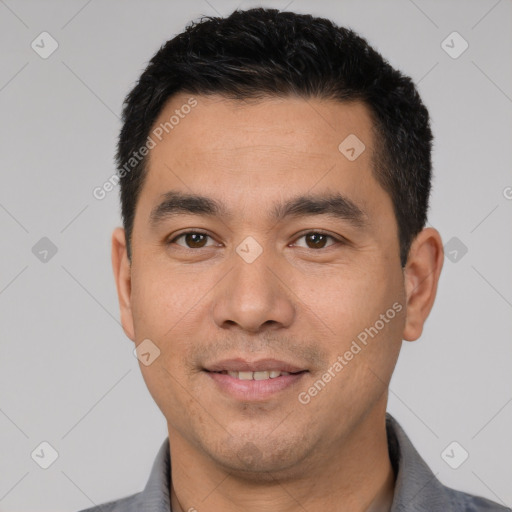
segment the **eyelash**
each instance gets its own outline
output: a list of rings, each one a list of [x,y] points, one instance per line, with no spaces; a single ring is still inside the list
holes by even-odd
[[[337,243],[343,243],[343,240],[320,230],[312,230],[303,233],[297,238],[295,239],[296,241],[309,235],[314,234],[323,235],[334,242],[326,247],[323,247],[319,249],[315,249],[306,247],[301,248],[310,249],[316,251],[329,248]],[[208,233],[198,230],[189,231],[182,233],[171,239],[166,242],[166,245],[170,245],[174,243],[181,238],[187,235],[192,234],[197,234],[204,235],[210,238],[212,238]],[[194,250],[203,249],[207,247],[194,248],[181,246],[180,247],[184,249]]]

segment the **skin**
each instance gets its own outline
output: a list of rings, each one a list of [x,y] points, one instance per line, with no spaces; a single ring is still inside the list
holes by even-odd
[[[395,479],[388,456],[385,421],[388,386],[403,340],[416,340],[432,307],[443,262],[442,240],[434,228],[426,228],[415,237],[405,269],[400,266],[398,232],[391,199],[372,174],[373,123],[365,105],[316,99],[270,98],[256,102],[233,101],[217,96],[196,96],[198,104],[150,153],[147,176],[137,203],[133,232],[131,266],[127,256],[124,230],[117,227],[112,236],[112,259],[124,331],[137,345],[149,337],[162,353],[150,366],[139,365],[149,390],[167,420],[171,455],[172,488],[171,501],[173,511],[271,511],[322,510],[389,511]],[[234,357],[250,360],[275,357],[308,370],[296,384],[261,401],[236,400],[219,389],[202,369],[211,362]],[[302,194],[324,195],[338,190],[366,213],[363,227],[326,215],[309,215],[277,221],[266,218],[274,204]],[[230,216],[174,215],[152,228],[149,215],[164,193],[171,190],[204,195],[222,202]],[[404,306],[306,406],[297,399],[300,392],[307,391],[350,346],[357,335],[376,322],[395,302]],[[356,134],[367,148],[355,161],[349,161],[337,147],[350,134]],[[248,236],[252,236],[264,250],[256,260],[247,264],[234,249]],[[168,102],[154,126],[165,121],[191,97],[181,92]],[[208,234],[200,247],[178,235],[197,229]],[[318,246],[303,234],[319,230],[333,237]]]

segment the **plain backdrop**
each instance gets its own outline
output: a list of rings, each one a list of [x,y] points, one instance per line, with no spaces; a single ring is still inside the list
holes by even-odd
[[[437,300],[420,341],[404,344],[390,390],[389,411],[397,418],[437,477],[446,484],[512,506],[512,263],[512,3],[506,0],[280,1],[258,3],[222,0],[156,1],[32,1],[0,0],[0,89],[1,129],[0,242],[0,511],[73,511],[142,490],[157,451],[167,434],[165,420],[146,389],[130,342],[122,332],[110,260],[110,234],[120,222],[117,188],[100,201],[91,193],[115,172],[113,157],[119,128],[122,101],[154,53],[165,42],[202,15],[226,16],[238,7],[268,6],[327,17],[360,33],[396,67],[413,77],[431,114],[435,137],[433,190],[429,220],[449,245]],[[441,454],[454,440],[470,456],[457,470],[449,466]],[[41,468],[34,453],[53,453],[43,442],[49,443],[59,456],[48,469]],[[45,59],[40,55],[57,44],[58,48]]]

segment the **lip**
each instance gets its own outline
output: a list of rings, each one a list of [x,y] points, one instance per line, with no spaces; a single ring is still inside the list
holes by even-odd
[[[307,371],[288,375],[283,375],[275,378],[271,378],[263,380],[240,380],[227,374],[216,373],[205,370],[205,375],[212,379],[219,390],[238,401],[246,402],[250,401],[259,402],[264,401],[281,392],[294,386],[303,378]]]
[[[210,372],[233,371],[249,371],[253,372],[269,370],[270,371],[279,371],[291,373],[295,373],[307,370],[287,362],[274,359],[261,359],[253,361],[248,361],[242,358],[235,358],[233,359],[226,359],[206,366],[205,369]]]

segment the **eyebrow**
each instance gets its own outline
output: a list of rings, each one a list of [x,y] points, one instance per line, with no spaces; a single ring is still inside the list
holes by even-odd
[[[349,222],[358,228],[367,225],[368,217],[366,212],[349,199],[339,193],[317,195],[301,195],[275,205],[270,214],[270,220],[281,221],[290,217],[295,217],[317,215],[325,215]],[[162,195],[162,201],[153,208],[150,214],[150,223],[154,228],[163,221],[181,214],[224,217],[228,219],[232,216],[221,202],[215,199],[201,195],[191,194],[174,191],[169,191]]]

